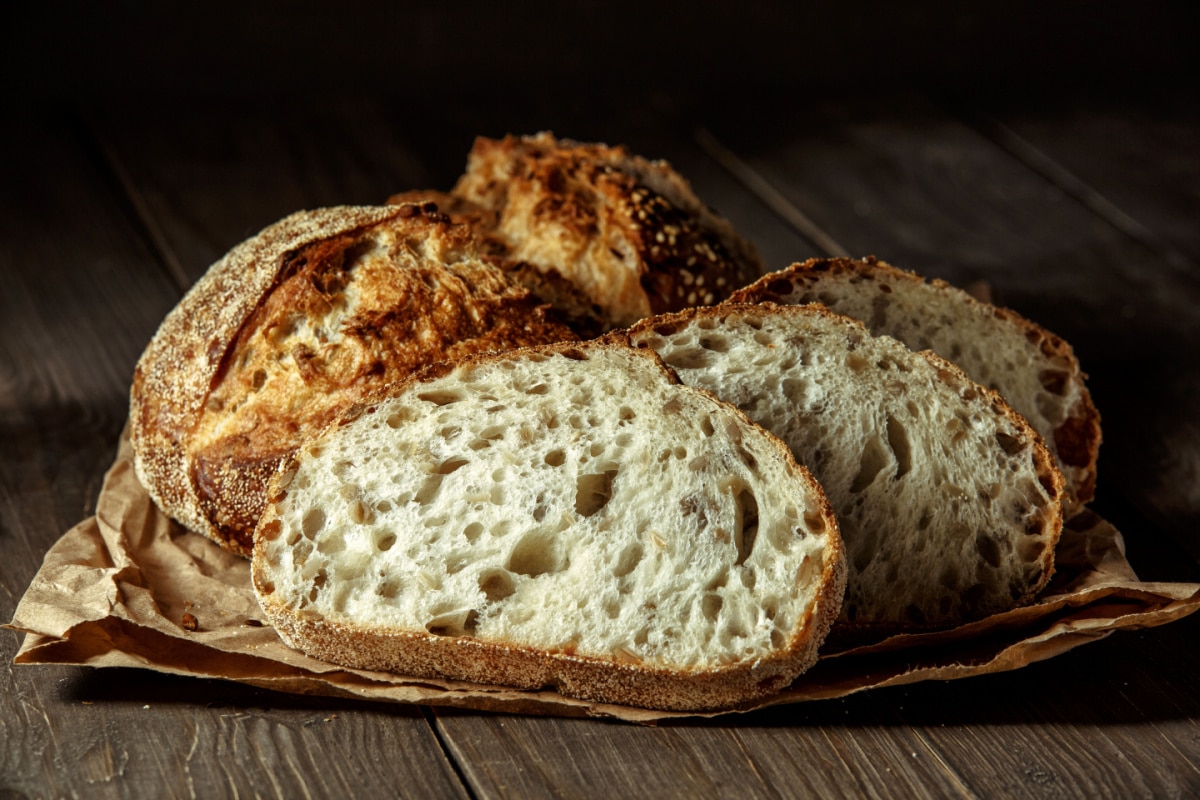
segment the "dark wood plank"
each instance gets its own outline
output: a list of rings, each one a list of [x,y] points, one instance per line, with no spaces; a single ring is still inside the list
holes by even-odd
[[[983,133],[1133,239],[1141,240],[1179,269],[1195,271],[1200,257],[1200,149],[1195,142],[1200,125],[1200,101],[1195,88],[1140,86],[1138,90],[1115,94],[1075,96],[1042,91],[1025,98],[978,96],[954,101],[976,118]]]
[[[442,712],[438,720],[468,779],[481,795],[513,798],[583,796],[599,792],[608,797],[712,798],[734,796],[760,798],[803,797],[922,797],[971,795],[943,765],[928,757],[918,737],[888,728],[889,716],[860,701],[826,703],[816,714],[798,708],[767,716],[768,725],[755,723],[762,715],[722,722],[645,729],[597,721],[520,718]]]
[[[1191,365],[1200,362],[1200,276],[1184,274],[1163,261],[1159,253],[1136,241],[959,120],[914,95],[798,107],[751,127],[732,124],[736,110],[710,117],[714,136],[834,239],[855,254],[872,253],[908,268],[961,285],[980,280],[990,283],[1001,301],[1070,340],[1079,354],[1104,419],[1105,441],[1101,456],[1099,494],[1123,494],[1178,538],[1194,556],[1200,555],[1196,521],[1200,521],[1200,429],[1196,429],[1200,375]]]
[[[88,134],[68,119],[5,126],[0,143],[8,157],[0,165],[0,260],[5,266],[0,318],[0,529],[6,564],[0,572],[0,618],[8,620],[48,548],[61,532],[90,512],[104,470],[110,462],[127,412],[127,393],[134,362],[163,315],[178,298],[178,291]],[[334,719],[321,705],[229,684],[183,680],[129,670],[12,666],[20,636],[0,631],[0,791],[32,796],[160,796],[190,793],[248,795],[267,790],[280,796],[357,794],[385,782],[401,791],[462,796],[463,788],[425,718],[415,709],[344,705]],[[380,761],[378,752],[405,752],[410,758]]]
[[[375,104],[348,101],[311,107],[222,104],[92,111],[87,117],[109,163],[128,194],[166,262],[190,284],[232,246],[292,212],[326,206],[382,203],[394,192],[432,185],[433,175],[403,142],[403,129],[382,118]]]

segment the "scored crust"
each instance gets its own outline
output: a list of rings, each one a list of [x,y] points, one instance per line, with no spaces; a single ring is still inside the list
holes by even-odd
[[[1070,345],[1060,337],[1011,310],[983,302],[941,280],[931,280],[869,256],[860,260],[845,258],[814,258],[765,276],[733,294],[729,303],[771,302],[789,304],[833,301],[821,295],[837,288],[874,295],[879,301],[899,287],[924,293],[930,301],[927,313],[934,318],[933,301],[947,301],[955,305],[954,312],[983,321],[991,331],[1028,350],[1030,369],[1037,368],[1039,388],[1066,405],[1058,420],[1049,420],[1031,400],[1021,404],[1016,396],[1005,396],[1037,428],[1066,478],[1068,512],[1073,512],[1094,498],[1101,433],[1100,416],[1085,384],[1086,378]],[[915,349],[933,349],[943,357],[965,368],[977,381],[982,377],[960,361],[962,355],[948,351],[955,347],[968,348],[973,342],[956,340],[949,346],[936,347],[927,342],[905,341]],[[879,320],[861,320],[875,333],[896,333],[879,329]],[[960,331],[962,326],[942,325],[942,331]],[[1005,386],[989,386],[1005,394]]]
[[[762,262],[752,245],[696,197],[688,182],[664,161],[651,161],[629,154],[624,148],[554,139],[550,133],[524,137],[508,136],[500,140],[477,138],[469,157],[467,170],[451,193],[483,212],[472,212],[477,222],[491,228],[489,236],[504,247],[506,260],[526,265],[543,274],[560,276],[598,309],[597,321],[603,329],[627,325],[652,314],[715,303],[763,272]]]
[[[766,434],[763,441],[793,473],[809,484],[810,512],[819,517],[827,533],[818,581],[821,589],[785,646],[765,657],[717,667],[673,668],[635,662],[616,656],[610,659],[562,650],[543,650],[510,642],[482,641],[470,636],[450,636],[326,618],[316,613],[292,608],[280,600],[270,576],[267,552],[282,533],[276,504],[286,497],[288,485],[308,447],[293,454],[271,483],[271,502],[259,524],[252,567],[252,581],[263,612],[287,644],[321,660],[354,668],[392,672],[419,677],[472,681],[528,689],[551,688],[581,699],[654,708],[697,711],[729,708],[778,691],[816,662],[818,649],[836,620],[845,586],[847,568],[836,518],[818,484],[782,442]],[[378,395],[373,402],[357,406],[326,430],[326,434],[364,414],[375,414],[375,403],[404,392],[411,386],[453,373],[458,367],[556,353],[582,359],[587,351],[616,347],[637,357],[646,356],[677,391],[702,396],[737,426],[764,433],[739,410],[704,391],[680,384],[676,375],[653,352],[635,349],[620,331],[599,340],[576,344],[561,344],[472,356],[454,364],[434,364]],[[321,438],[311,443],[319,449]]]
[[[342,410],[377,388],[429,363],[472,353],[578,338],[523,287],[479,257],[473,236],[430,203],[374,207],[343,207],[295,213],[244,242],[211,267],[165,319],[135,369],[131,395],[131,430],[137,474],[163,512],[237,553],[249,556],[253,529],[264,505],[265,485],[283,457]]]

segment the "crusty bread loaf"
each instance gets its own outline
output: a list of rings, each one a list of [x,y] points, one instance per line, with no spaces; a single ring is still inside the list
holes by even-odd
[[[264,613],[288,644],[325,661],[361,668],[533,688],[552,686],[571,696],[674,710],[726,707],[779,689],[811,664],[840,604],[845,567],[835,520],[819,486],[779,441],[751,423],[736,409],[680,384],[656,356],[614,340],[513,351],[434,368],[341,422],[287,459],[257,533],[251,574]]]
[[[347,207],[297,213],[265,229],[214,264],[167,317],[136,367],[131,394],[131,428],[137,474],[162,510],[185,525],[244,555],[249,555],[253,531],[265,502],[265,485],[281,459],[340,412],[375,389],[431,362],[482,352],[577,338],[570,330],[553,319],[526,288],[480,258],[473,232],[453,223],[432,204],[379,207]]]
[[[624,148],[559,140],[544,132],[535,136],[476,140],[466,170],[451,193],[460,203],[453,211],[469,216],[503,246],[508,262],[529,265],[544,275],[559,276],[578,289],[596,311],[596,321],[601,328],[627,325],[650,314],[715,303],[763,272],[762,262],[753,247],[736,233],[730,224],[698,200],[688,183],[664,161],[651,161],[629,154]]]
[[[724,305],[645,320],[629,331],[634,345],[655,349],[686,383],[711,391],[781,438],[821,482],[839,519],[849,561],[849,579],[838,629],[863,631],[948,626],[1028,602],[1049,580],[1062,520],[1062,479],[1040,438],[995,392],[971,382],[961,370],[931,353],[915,353],[889,337],[872,337],[861,323],[818,306]]]
[[[875,335],[890,335],[916,350],[929,349],[958,365],[975,381],[998,391],[1042,436],[1065,477],[1069,512],[1094,498],[1097,459],[1101,437],[1099,416],[1084,382],[1086,377],[1067,342],[1015,313],[980,301],[940,280],[926,281],[917,275],[869,257],[860,261],[842,258],[812,259],[764,277],[731,297],[731,302],[822,303],[836,312],[862,320]]]

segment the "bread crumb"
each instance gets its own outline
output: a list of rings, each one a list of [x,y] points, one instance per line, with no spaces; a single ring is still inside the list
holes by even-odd
[[[191,632],[198,630],[198,620],[193,614],[185,612],[182,616],[181,627],[185,630]]]

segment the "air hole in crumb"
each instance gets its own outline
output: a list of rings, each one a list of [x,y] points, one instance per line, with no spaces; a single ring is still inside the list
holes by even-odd
[[[418,399],[432,403],[438,406],[442,406],[454,403],[463,400],[465,396],[460,392],[451,390],[435,391],[422,392],[417,395]]]
[[[252,383],[254,390],[261,390],[265,383],[267,378],[267,374],[265,370],[260,368],[255,371],[252,379]]]
[[[398,595],[400,587],[398,581],[392,580],[385,580],[376,587],[375,594],[386,599],[393,599]]]
[[[516,589],[512,575],[508,572],[503,570],[492,570],[481,575],[479,579],[479,587],[489,602],[497,602],[505,599],[513,594]]]
[[[995,437],[996,441],[1004,452],[1011,456],[1015,456],[1021,452],[1024,446],[1020,438],[1012,436],[1002,432],[998,432]]]
[[[326,516],[324,511],[318,508],[308,510],[302,520],[302,529],[305,537],[311,539],[324,528],[326,521]]]
[[[507,566],[508,570],[514,573],[532,577],[559,571],[566,567],[555,546],[553,538],[540,532],[532,531],[525,534],[514,548],[509,558]]]
[[[716,359],[711,352],[700,348],[686,348],[662,354],[663,360],[674,369],[682,370],[701,369],[706,368],[714,364]]]
[[[440,489],[445,475],[439,473],[435,473],[428,476],[422,483],[413,499],[417,503],[421,505],[427,505],[436,496]]]
[[[992,567],[997,569],[1001,562],[1001,554],[998,542],[990,536],[981,532],[976,538],[976,547],[984,561]]]
[[[704,336],[699,339],[699,343],[700,347],[706,350],[722,353],[728,352],[730,348],[729,342],[724,336]]]
[[[644,551],[642,545],[637,542],[633,542],[625,547],[622,551],[613,570],[614,577],[621,578],[631,573],[638,565],[641,561],[644,555]]]
[[[584,517],[590,517],[602,510],[612,497],[612,486],[618,470],[614,468],[600,473],[592,473],[581,475],[577,478],[575,509],[578,514]]]
[[[712,436],[715,432],[715,428],[710,417],[706,415],[701,421],[701,430],[705,436]]]
[[[720,595],[713,593],[709,593],[703,596],[701,604],[701,609],[705,618],[711,622],[716,622],[723,606],[723,599]]]
[[[619,410],[619,420],[628,421],[634,419],[636,415],[634,411],[627,406],[622,406]]]
[[[561,466],[565,461],[565,453],[561,450],[554,450],[546,454],[545,459],[545,463],[550,466],[555,467]]]
[[[737,558],[734,564],[743,565],[752,552],[757,538],[759,522],[759,509],[755,495],[749,488],[742,486],[734,493],[735,509],[735,520],[734,541],[737,551]]]
[[[376,541],[377,550],[384,551],[390,550],[394,545],[398,537],[393,533],[389,532],[380,536]]]
[[[888,444],[897,461],[897,467],[892,479],[899,479],[908,473],[912,468],[911,446],[906,428],[896,418],[889,414],[887,418],[886,430]]]
[[[526,394],[538,396],[548,394],[551,388],[545,383],[540,383],[525,390]]]
[[[472,522],[465,527],[463,531],[464,537],[470,542],[475,542],[483,532],[484,528],[482,524],[478,522]]]
[[[888,462],[883,445],[877,437],[873,437],[868,440],[860,457],[860,468],[849,489],[852,493],[857,494],[861,492],[873,483],[878,474]]]

